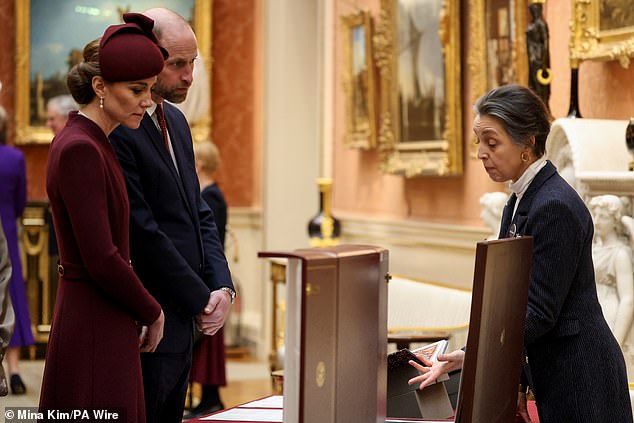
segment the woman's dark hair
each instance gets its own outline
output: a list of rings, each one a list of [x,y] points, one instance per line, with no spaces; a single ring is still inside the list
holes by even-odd
[[[551,115],[542,100],[529,88],[517,85],[506,85],[491,90],[478,99],[474,107],[474,111],[477,115],[494,117],[498,119],[515,144],[531,147],[530,140],[531,136],[535,136],[535,144],[532,148],[536,157],[544,156],[546,140],[550,130]]]
[[[71,94],[76,102],[81,105],[89,104],[95,98],[96,94],[93,89],[92,84],[92,80],[94,76],[100,76],[101,72],[99,64],[99,48],[100,38],[99,38],[88,43],[83,50],[83,61],[75,65],[69,72],[67,79],[67,85]]]

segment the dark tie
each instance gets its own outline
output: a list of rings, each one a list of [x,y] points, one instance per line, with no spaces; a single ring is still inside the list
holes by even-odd
[[[163,109],[162,104],[157,104],[157,106],[155,112],[158,121],[162,134],[165,146],[166,146],[168,153],[170,149],[169,150],[168,134],[166,126],[166,122]]]
[[[514,209],[517,197],[514,192],[510,197],[504,209],[501,222],[500,231],[498,238],[500,239],[509,237],[509,228],[512,220],[513,214]]]

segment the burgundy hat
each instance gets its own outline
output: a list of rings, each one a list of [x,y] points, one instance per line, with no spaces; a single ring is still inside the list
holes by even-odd
[[[125,24],[112,25],[107,28],[100,41],[99,60],[102,77],[106,80],[111,82],[139,80],[158,75],[164,67],[164,61],[168,56],[167,51],[158,45],[158,41],[152,30],[155,22],[146,16],[138,13],[127,13],[123,16]]]

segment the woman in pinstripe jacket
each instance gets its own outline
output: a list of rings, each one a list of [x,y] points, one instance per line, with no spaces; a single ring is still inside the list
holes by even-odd
[[[478,142],[478,156],[490,178],[497,182],[510,182],[511,195],[504,210],[499,238],[525,235],[534,237],[533,263],[530,280],[524,339],[526,357],[523,361],[523,380],[534,392],[541,423],[576,422],[633,422],[625,364],[621,351],[604,318],[597,297],[592,256],[593,222],[587,207],[574,189],[561,178],[553,164],[544,158],[546,141],[550,128],[550,115],[541,99],[527,88],[515,85],[494,88],[478,100],[474,108],[476,115],[473,126]],[[441,362],[430,369],[418,366],[423,374],[409,381],[425,386],[440,374],[461,367],[464,352],[457,351],[440,358]],[[526,389],[520,385],[518,411],[524,421],[530,421],[526,408]]]

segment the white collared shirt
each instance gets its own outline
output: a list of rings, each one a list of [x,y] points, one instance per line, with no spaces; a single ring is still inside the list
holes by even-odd
[[[160,133],[162,133],[158,119],[155,113],[157,106],[157,104],[153,102],[152,106],[148,107],[146,111],[150,116],[156,127]],[[167,130],[167,136],[169,148],[169,152],[175,167],[176,171],[180,174],[176,160],[174,151],[170,136]]]
[[[529,166],[516,182],[511,182],[509,185],[509,189],[516,195],[517,199],[514,206],[513,215],[514,216],[520,202],[520,201],[536,175],[538,174],[541,169],[545,166],[547,162],[546,158],[542,156]]]

